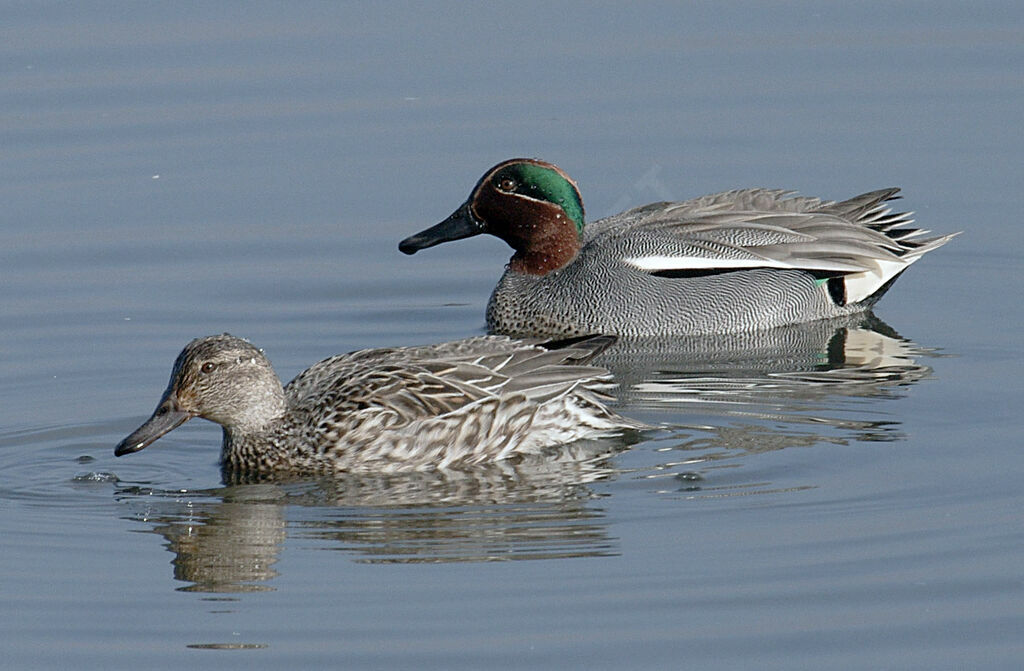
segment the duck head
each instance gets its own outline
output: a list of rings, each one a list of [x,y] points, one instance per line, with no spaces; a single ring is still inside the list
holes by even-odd
[[[151,417],[115,447],[115,455],[120,456],[141,450],[175,428],[194,417],[201,417],[220,424],[228,431],[252,432],[260,429],[284,414],[286,407],[282,386],[270,363],[261,351],[246,341],[227,334],[194,339],[181,352],[175,362],[169,383]]]
[[[580,248],[584,223],[584,209],[579,191],[575,183],[563,170],[552,164],[534,159],[517,158],[502,162],[490,169],[478,182],[466,202],[444,221],[401,242],[398,248],[408,255],[435,245],[484,233],[495,235],[509,244],[516,251],[508,266],[512,270],[541,276],[562,267],[574,259]]]

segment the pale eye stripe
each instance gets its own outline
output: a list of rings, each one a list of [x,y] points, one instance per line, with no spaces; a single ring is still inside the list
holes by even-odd
[[[537,203],[548,204],[559,204],[548,200],[544,198],[535,197],[525,193],[515,192],[508,194],[514,198],[519,198],[528,201]]]

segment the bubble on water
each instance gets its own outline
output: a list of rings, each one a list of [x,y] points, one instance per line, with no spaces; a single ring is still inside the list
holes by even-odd
[[[187,644],[186,647],[192,649],[223,650],[238,650],[261,649],[267,648],[269,644],[263,643],[233,643],[201,643]]]
[[[115,483],[119,482],[119,478],[115,474],[107,472],[90,472],[77,474],[72,478],[72,482],[83,483]]]

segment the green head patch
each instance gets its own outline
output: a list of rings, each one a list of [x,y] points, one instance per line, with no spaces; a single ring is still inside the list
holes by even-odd
[[[584,225],[584,209],[579,192],[570,179],[556,167],[546,164],[522,161],[509,163],[492,174],[491,181],[499,190],[517,193],[538,200],[546,201],[559,206],[573,222],[581,235]]]

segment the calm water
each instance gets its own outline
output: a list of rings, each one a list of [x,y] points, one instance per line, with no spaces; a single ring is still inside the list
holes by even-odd
[[[0,478],[3,662],[11,668],[274,668],[331,664],[351,668],[1018,668],[1024,653],[1024,563],[1021,330],[1024,14],[1018,3],[820,6],[816,3],[610,6],[524,2],[486,10],[449,5],[18,3],[4,4],[0,26],[0,273]],[[216,465],[220,429],[196,420],[140,454],[115,460],[112,446],[152,411],[181,345],[196,336],[228,330],[264,347],[285,379],[323,357],[356,348],[454,339],[483,331],[483,306],[509,252],[495,239],[472,239],[403,258],[396,242],[449,214],[491,164],[518,154],[555,160],[579,181],[591,219],[642,203],[744,186],[787,187],[833,199],[896,184],[925,228],[966,233],[913,268],[880,304],[877,321],[819,325],[762,338],[629,343],[606,359],[620,376],[619,409],[661,427],[633,445],[609,443],[607,458],[581,463],[542,463],[456,473],[222,487]]]

